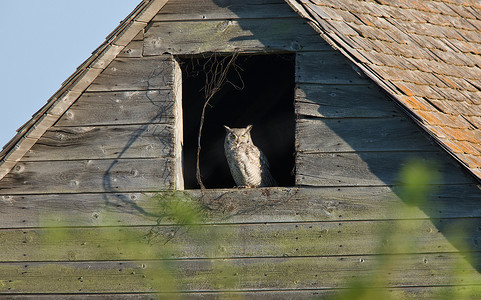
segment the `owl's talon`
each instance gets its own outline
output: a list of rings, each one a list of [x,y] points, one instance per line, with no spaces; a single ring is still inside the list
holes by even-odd
[[[250,188],[250,187],[246,185],[242,185],[240,186],[236,186],[236,188],[240,189],[249,188]]]

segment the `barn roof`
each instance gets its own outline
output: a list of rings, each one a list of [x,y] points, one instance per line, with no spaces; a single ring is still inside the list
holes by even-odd
[[[481,179],[481,7],[476,1],[446,0],[427,1],[415,0],[365,0],[285,0],[302,16],[311,20],[323,37],[342,52],[400,103],[412,117],[448,151],[470,170],[477,178]],[[168,0],[143,0],[137,7],[114,31],[86,62],[82,64],[72,76],[66,80],[60,89],[34,117],[18,130],[18,134],[0,151],[0,179],[7,174],[49,127],[53,125],[90,84],[148,23],[165,4]]]
[[[312,20],[326,40],[338,48],[368,75],[396,99],[416,121],[448,151],[472,172],[476,177],[481,178],[481,7],[480,1],[468,0],[287,0],[301,15]]]

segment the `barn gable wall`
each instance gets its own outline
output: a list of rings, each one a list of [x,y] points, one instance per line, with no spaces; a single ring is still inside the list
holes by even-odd
[[[388,278],[389,293],[395,297],[434,295],[451,283],[449,263],[461,259],[459,238],[442,229],[446,224],[461,219],[470,219],[470,227],[477,228],[481,215],[477,202],[481,194],[472,177],[464,172],[452,158],[436,145],[376,86],[351,65],[348,60],[320,38],[316,32],[281,0],[240,1],[228,0],[191,1],[170,0],[148,25],[92,83],[84,93],[39,140],[8,175],[0,181],[0,275],[0,294],[19,293],[68,295],[72,298],[100,293],[117,297],[151,297],[155,284],[143,278],[164,263],[154,252],[139,252],[116,240],[120,233],[130,229],[136,239],[143,239],[156,227],[161,241],[153,247],[167,247],[169,262],[180,290],[191,297],[217,297],[227,290],[231,296],[257,297],[261,299],[289,296],[300,298],[332,294],[354,277],[361,278],[372,274],[381,260],[379,232],[399,228],[401,238],[420,242],[414,253],[390,252],[402,268]],[[161,219],[147,213],[158,209],[152,198],[159,191],[172,190],[179,185],[179,107],[179,74],[174,55],[239,51],[253,54],[294,52],[296,56],[296,84],[294,104],[296,116],[296,187],[281,187],[269,189],[187,191],[209,211],[209,222],[201,226],[194,237],[187,234],[174,236],[178,229],[170,219]],[[434,171],[443,174],[431,183],[439,187],[432,199],[414,210],[408,221],[391,207],[407,207],[396,188],[399,183],[399,169],[412,157],[437,160]],[[83,240],[63,238],[61,248],[41,239],[60,227],[70,228],[68,233]],[[464,285],[479,284],[479,270],[473,263],[460,266],[466,274]],[[199,247],[199,240],[206,240],[218,237],[219,248]],[[462,238],[471,241],[481,239],[479,231],[471,231]],[[470,243],[470,250],[480,251]],[[217,265],[221,258],[227,265]]]
[[[0,185],[3,193],[67,193],[129,191],[148,191],[171,188],[175,185],[174,174],[174,94],[173,89],[174,75],[174,66],[170,55],[151,58],[117,58],[107,67],[57,123],[47,131],[23,158],[13,171],[3,179]]]
[[[439,161],[440,170],[452,169],[457,171],[446,172],[444,180],[452,184],[472,184],[474,180],[458,168],[455,162],[429,141],[386,95],[350,64],[348,60],[321,39],[311,27],[284,3],[267,1],[260,6],[266,10],[258,10],[256,4],[248,2],[237,6],[229,1],[214,0],[194,14],[194,7],[187,9],[182,1],[169,1],[157,16],[91,84],[79,99],[22,159],[22,163],[0,183],[4,193],[21,193],[26,186],[30,192],[77,192],[150,191],[158,189],[170,189],[176,187],[176,165],[175,128],[174,55],[221,52],[276,53],[288,51],[296,53],[296,113],[298,117],[296,145],[297,159],[296,184],[302,186],[389,186],[395,184],[400,166],[411,157],[434,158]],[[41,178],[56,178],[48,173],[63,170],[59,180],[55,179],[43,185]],[[107,181],[119,179],[122,183],[105,185]],[[249,12],[250,18],[242,17]]]

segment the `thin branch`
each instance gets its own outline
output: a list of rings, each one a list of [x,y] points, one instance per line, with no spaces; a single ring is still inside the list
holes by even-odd
[[[205,100],[201,114],[198,138],[196,169],[196,177],[201,189],[205,189],[202,179],[200,168],[200,163],[201,141],[203,127],[205,119],[205,113],[207,107],[214,96],[222,87],[227,82],[231,83],[227,79],[228,72],[233,66],[240,78],[240,74],[235,65],[235,62],[238,56],[236,51],[231,57],[224,57],[220,62],[214,54],[204,66],[204,69],[206,77],[206,81],[204,89],[204,96]],[[210,69],[206,70],[208,65],[210,65]],[[225,60],[228,60],[227,64],[225,66]],[[215,60],[212,63],[211,60]]]

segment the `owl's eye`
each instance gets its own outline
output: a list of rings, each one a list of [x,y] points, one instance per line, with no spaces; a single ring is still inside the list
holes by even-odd
[[[229,137],[229,139],[234,140],[235,138],[236,137],[232,134],[230,134]]]
[[[241,135],[241,139],[244,139],[246,136],[245,135]]]

